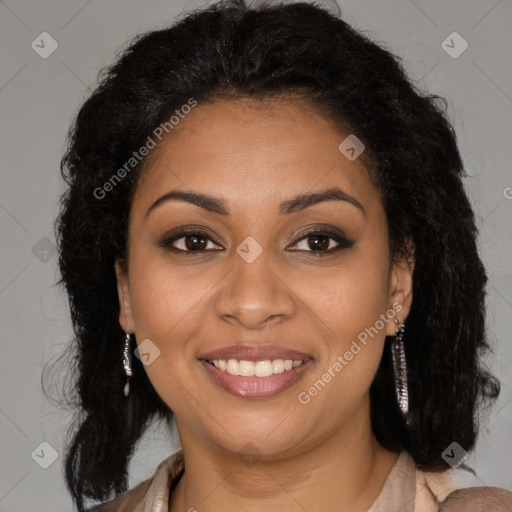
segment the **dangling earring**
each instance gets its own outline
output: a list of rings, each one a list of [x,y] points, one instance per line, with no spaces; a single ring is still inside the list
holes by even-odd
[[[398,403],[403,416],[407,425],[410,425],[409,410],[407,375],[407,370],[403,338],[405,331],[405,325],[399,321],[395,316],[394,320],[396,325],[396,336],[391,345],[396,394]]]
[[[126,376],[126,382],[124,388],[124,394],[126,398],[129,394],[130,388],[129,384],[129,380],[132,375],[131,361],[130,348],[131,335],[127,332],[125,335],[125,341],[123,353],[123,366]]]

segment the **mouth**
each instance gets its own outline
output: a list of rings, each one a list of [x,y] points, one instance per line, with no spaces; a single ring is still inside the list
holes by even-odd
[[[269,398],[282,392],[294,385],[302,375],[313,363],[313,358],[309,355],[274,345],[247,346],[239,345],[222,349],[203,355],[198,358],[201,364],[213,382],[234,396],[253,399]]]
[[[263,378],[289,371],[303,364],[304,360],[281,359],[253,361],[248,360],[224,359],[207,360],[207,362],[216,368],[226,372],[231,375],[236,375],[246,377],[254,377]]]

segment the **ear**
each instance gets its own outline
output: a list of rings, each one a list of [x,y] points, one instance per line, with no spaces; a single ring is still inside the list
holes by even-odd
[[[389,288],[389,307],[393,309],[396,313],[396,317],[400,322],[404,323],[410,312],[413,296],[413,282],[414,260],[412,244],[409,244],[410,254],[395,258],[392,264],[390,275]],[[394,336],[396,330],[395,321],[387,322],[387,330],[386,334],[389,336]]]
[[[126,333],[134,333],[134,323],[131,305],[131,298],[125,261],[120,259],[115,259],[115,269],[117,282],[117,286],[120,310],[119,317],[119,324]]]

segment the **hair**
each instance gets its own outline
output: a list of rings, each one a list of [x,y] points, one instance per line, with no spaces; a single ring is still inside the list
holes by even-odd
[[[199,105],[219,98],[267,100],[275,98],[301,98],[344,131],[355,134],[365,145],[364,162],[380,192],[387,218],[391,257],[414,257],[412,309],[407,319],[404,340],[408,368],[411,427],[406,425],[397,404],[390,352],[391,337],[386,339],[383,357],[370,390],[372,428],[377,439],[390,450],[409,452],[420,469],[439,472],[448,468],[441,454],[454,440],[469,452],[477,440],[479,411],[499,395],[499,383],[486,369],[481,359],[490,349],[484,324],[486,273],[478,254],[475,218],[461,179],[465,176],[453,129],[445,113],[447,102],[441,97],[421,92],[407,77],[401,60],[324,8],[311,3],[247,6],[244,0],[230,0],[191,12],[170,26],[136,36],[111,65],[100,73],[98,86],[81,107],[69,132],[66,152],[61,161],[61,173],[68,186],[61,199],[59,216],[56,223],[61,278],[68,295],[74,332],[77,414],[65,459],[65,479],[79,512],[84,512],[84,499],[104,500],[127,490],[129,461],[142,434],[156,417],[170,423],[174,414],[155,392],[140,361],[134,357],[130,396],[123,397],[124,374],[121,362],[124,334],[118,322],[119,310],[114,261],[126,257],[129,208],[145,158],[99,198],[97,191],[142,147],[156,128],[193,97]]]

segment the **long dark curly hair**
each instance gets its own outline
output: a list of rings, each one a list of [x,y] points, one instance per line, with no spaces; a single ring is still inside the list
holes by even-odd
[[[157,418],[170,424],[173,414],[154,390],[139,359],[134,358],[130,397],[123,399],[124,374],[121,362],[124,334],[120,326],[114,260],[125,256],[130,205],[144,158],[103,194],[102,188],[147,140],[156,128],[193,97],[199,104],[219,98],[266,98],[291,96],[303,98],[340,128],[356,135],[366,146],[363,158],[382,197],[389,227],[390,255],[414,257],[412,308],[406,322],[405,346],[409,372],[409,390],[412,427],[405,426],[396,403],[389,340],[370,392],[372,425],[377,439],[391,451],[408,450],[420,469],[434,471],[447,469],[441,454],[454,440],[469,452],[474,446],[478,430],[478,411],[498,396],[500,383],[484,368],[481,357],[489,348],[484,327],[486,274],[477,250],[475,217],[463,186],[464,170],[453,129],[446,115],[446,100],[422,92],[408,80],[400,60],[324,8],[311,3],[246,5],[244,0],[230,0],[188,14],[169,27],[137,36],[109,68],[102,70],[97,87],[81,107],[69,133],[67,149],[60,167],[67,187],[56,224],[61,280],[68,294],[74,333],[73,385],[78,411],[70,432],[65,461],[65,479],[79,512],[84,512],[85,499],[106,500],[127,490],[129,461],[144,430]]]

